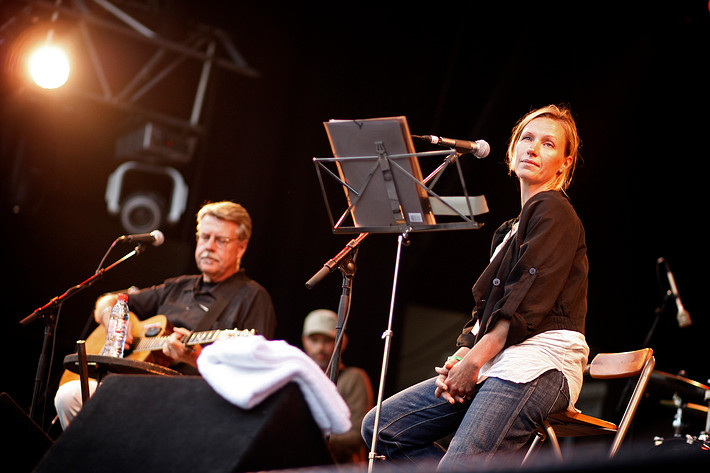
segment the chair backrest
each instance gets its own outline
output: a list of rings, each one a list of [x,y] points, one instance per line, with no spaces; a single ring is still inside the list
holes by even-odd
[[[595,356],[588,368],[591,377],[599,379],[610,379],[637,376],[641,374],[649,359],[653,357],[653,350],[649,348],[646,348],[633,351],[613,353],[600,353]]]
[[[639,376],[636,385],[620,422],[608,456],[614,457],[628,430],[650,378],[652,372],[655,366],[655,360],[652,349],[646,348],[634,351],[614,353],[601,353],[596,355],[588,367],[590,376],[599,379],[612,379]]]

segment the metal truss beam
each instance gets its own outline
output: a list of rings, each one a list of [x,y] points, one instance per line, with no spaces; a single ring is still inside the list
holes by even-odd
[[[64,6],[61,1],[32,0],[27,2],[33,13],[50,15],[53,22],[58,18],[75,26],[91,64],[98,90],[91,90],[87,87],[79,88],[71,92],[82,97],[126,112],[140,115],[152,120],[193,133],[201,131],[200,120],[206,92],[214,66],[250,78],[257,78],[260,74],[248,64],[225,31],[206,25],[201,25],[186,31],[185,37],[178,41],[164,37],[141,21],[118,6],[119,1],[99,0],[71,0]],[[188,61],[196,61],[200,67],[197,82],[191,92],[192,100],[191,109],[186,117],[140,105],[140,100],[157,91],[179,67]],[[105,66],[106,54],[96,37],[107,34],[118,41],[134,41],[146,46],[142,56],[148,50],[152,52],[147,59],[142,58],[130,77],[118,85]]]

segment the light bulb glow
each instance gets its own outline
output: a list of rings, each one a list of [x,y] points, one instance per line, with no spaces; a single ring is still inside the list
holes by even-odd
[[[29,71],[32,78],[36,84],[43,88],[52,89],[62,86],[67,80],[69,75],[70,69],[69,61],[67,56],[61,48],[51,45],[47,45],[39,48],[31,54],[28,61]]]

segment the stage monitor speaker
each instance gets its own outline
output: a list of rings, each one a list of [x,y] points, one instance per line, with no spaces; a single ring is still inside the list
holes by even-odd
[[[77,416],[46,454],[36,469],[36,473],[67,471],[74,472],[151,472],[159,471],[182,472],[235,472],[295,468],[326,465],[334,463],[320,429],[316,424],[297,384],[291,382],[251,410],[241,409],[221,397],[200,376],[163,377],[159,376],[114,374],[105,378]]]
[[[0,418],[2,422],[3,439],[0,443],[0,454],[5,464],[10,465],[18,472],[27,471],[32,471],[45,453],[52,445],[53,441],[20,407],[8,394],[3,392],[0,396]]]

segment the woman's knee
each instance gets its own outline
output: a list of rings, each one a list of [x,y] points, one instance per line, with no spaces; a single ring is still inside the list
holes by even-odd
[[[375,408],[372,408],[364,417],[361,426],[361,435],[369,448],[371,445],[371,441],[374,428]]]

